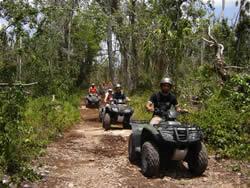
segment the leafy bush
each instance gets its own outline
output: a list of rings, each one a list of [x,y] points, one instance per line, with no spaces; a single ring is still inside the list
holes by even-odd
[[[249,160],[250,153],[249,136],[249,123],[250,109],[248,106],[248,111],[242,112],[235,109],[232,104],[219,95],[221,93],[215,93],[206,103],[206,108],[194,113],[190,115],[189,121],[193,123],[197,124],[202,127],[204,131],[206,136],[206,140],[210,146],[216,150],[217,152],[226,157],[232,157],[240,159],[245,158]]]
[[[224,94],[226,93],[227,100],[230,101],[235,108],[239,110],[240,109],[244,111],[245,110],[250,106],[250,75],[244,74],[236,74],[231,78],[229,82],[223,90]]]
[[[30,160],[30,152],[27,146],[27,136],[30,132],[30,127],[26,125],[23,120],[23,116],[24,106],[27,101],[27,99],[24,94],[22,87],[10,87],[3,91],[0,96],[1,100],[0,123],[0,161],[1,171],[11,174],[21,173],[25,173],[26,169],[22,167],[24,167],[26,162]]]
[[[69,96],[61,100],[52,101],[51,98],[46,97],[42,97],[35,99],[30,99],[28,100],[24,93],[23,88],[19,87],[12,87],[0,95],[1,100],[0,101],[1,106],[0,117],[0,180],[4,173],[11,175],[14,181],[19,182],[22,178],[29,179],[37,177],[33,172],[29,165],[30,161],[42,153],[43,147],[47,145],[50,140],[74,123],[74,122],[79,121],[80,116],[78,108],[80,101],[80,95],[78,94]]]

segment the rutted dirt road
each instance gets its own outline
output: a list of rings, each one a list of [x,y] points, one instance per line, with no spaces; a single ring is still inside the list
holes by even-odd
[[[161,178],[153,179],[147,179],[140,173],[140,169],[136,166],[129,163],[127,155],[127,140],[131,130],[124,130],[117,128],[110,131],[104,131],[98,119],[98,113],[96,109],[91,109],[81,108],[82,121],[65,134],[62,138],[48,146],[47,154],[40,159],[44,169],[47,174],[42,181],[32,186],[36,188],[40,187],[57,188],[61,187],[66,188],[79,187],[77,188],[94,187],[103,187],[107,188],[116,187],[165,187],[223,187],[227,188],[234,187],[246,187],[250,186],[249,181],[249,166],[245,165],[242,173],[232,171],[232,167],[235,166],[236,162],[224,160],[217,161],[213,156],[209,156],[209,165],[207,170],[202,177],[192,177],[190,173],[185,169],[172,169],[164,173]]]

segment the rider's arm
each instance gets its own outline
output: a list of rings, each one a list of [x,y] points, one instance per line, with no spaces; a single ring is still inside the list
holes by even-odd
[[[146,105],[146,109],[151,112],[154,112],[154,106],[155,108],[154,104],[157,102],[157,98],[156,94],[153,94],[150,98]]]
[[[125,95],[124,96],[125,101],[129,101],[127,102],[131,101],[130,98]]]
[[[178,104],[174,106],[176,107],[175,108],[177,112],[181,112],[181,110],[182,110]]]
[[[148,101],[146,105],[146,109],[151,112],[155,111],[154,110],[154,106],[153,102],[149,101]]]
[[[157,103],[157,94],[153,94],[150,98],[146,105],[146,109],[151,112],[154,112],[155,108],[154,110],[155,106],[154,104]]]
[[[105,93],[104,103],[107,103],[108,93]]]
[[[132,100],[128,97],[126,97],[125,99],[126,101],[130,101]]]
[[[186,109],[182,108],[181,109],[179,105],[176,105],[175,108],[177,112],[183,113],[187,113],[190,112]]]

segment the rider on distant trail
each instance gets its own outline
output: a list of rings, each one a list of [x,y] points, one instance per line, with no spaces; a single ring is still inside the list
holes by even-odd
[[[92,83],[91,86],[88,91],[90,95],[91,94],[97,94],[97,89],[94,83]]]
[[[113,98],[113,90],[111,88],[107,90],[109,91],[105,93],[104,103],[106,103],[110,102]]]
[[[131,100],[127,97],[126,96],[122,91],[121,89],[121,85],[120,84],[116,84],[115,88],[115,92],[113,94],[113,99],[120,100],[118,99],[129,101]]]

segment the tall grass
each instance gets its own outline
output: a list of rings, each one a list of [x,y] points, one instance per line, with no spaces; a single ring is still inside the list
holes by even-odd
[[[61,99],[57,98],[53,102],[51,97],[41,97],[33,99],[28,99],[25,104],[21,106],[17,103],[20,97],[19,96],[15,102],[13,98],[10,104],[6,103],[1,114],[6,114],[5,116],[1,116],[1,125],[5,127],[5,131],[0,134],[0,142],[3,146],[0,150],[0,180],[4,174],[11,175],[12,180],[15,182],[21,182],[23,179],[30,180],[37,177],[35,173],[32,170],[30,163],[33,159],[42,154],[48,143],[72,125],[80,120],[79,105],[81,96],[80,92],[76,94],[64,97]],[[18,112],[12,115],[8,113],[8,108],[13,112]],[[17,93],[13,93],[13,96],[18,96]],[[15,119],[16,115],[20,118]],[[9,118],[13,117],[13,119]],[[4,185],[0,185],[0,187]]]
[[[131,100],[129,104],[134,108],[134,113],[132,119],[139,120],[150,120],[152,117],[152,113],[148,112],[147,111],[145,107],[148,100],[149,100],[151,93],[147,92],[143,93],[145,94],[136,94],[131,97],[130,96]]]

